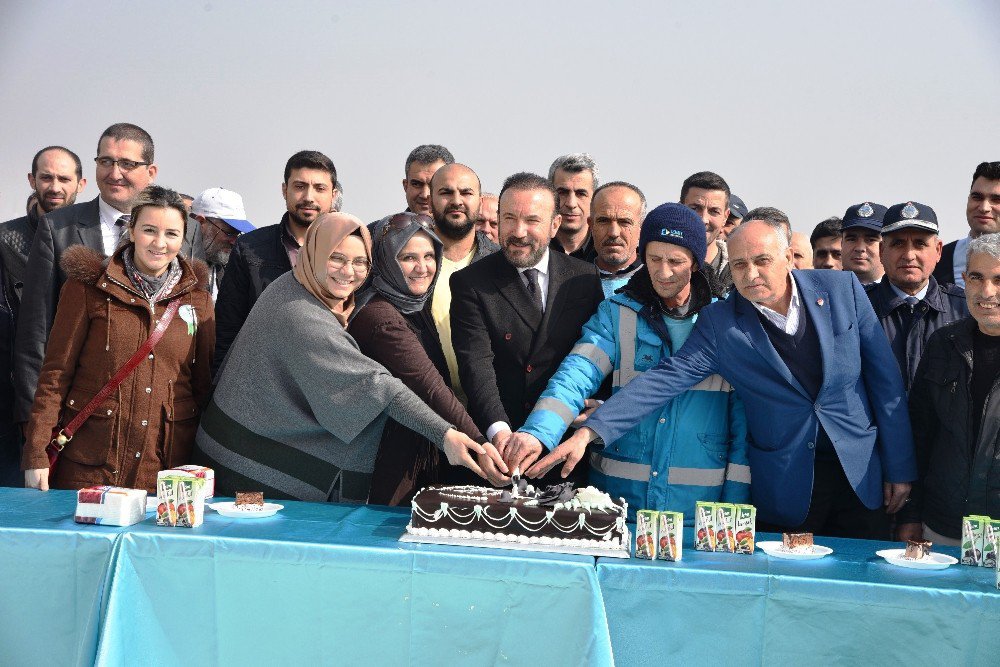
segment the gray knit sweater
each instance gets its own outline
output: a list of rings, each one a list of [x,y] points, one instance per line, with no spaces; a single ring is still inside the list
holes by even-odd
[[[261,295],[229,351],[212,401],[205,413],[198,431],[195,460],[216,470],[217,495],[234,495],[236,491],[264,491],[267,498],[289,498],[313,501],[365,501],[385,420],[390,417],[442,447],[445,432],[451,427],[382,366],[364,355],[332,313],[300,284],[290,272],[276,279]]]

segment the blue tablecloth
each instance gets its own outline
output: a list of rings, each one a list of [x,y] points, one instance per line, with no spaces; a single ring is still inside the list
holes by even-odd
[[[3,647],[0,664],[22,664],[38,654],[49,663],[86,664],[94,657],[103,578],[109,572],[96,664],[362,664],[612,664],[611,647],[593,557],[398,543],[409,515],[406,509],[288,502],[274,519],[229,520],[209,510],[204,526],[194,529],[155,527],[152,517],[133,527],[118,529],[73,524],[74,493],[0,489],[0,505],[13,520],[0,522],[0,544],[15,532],[21,537],[3,552],[12,571],[37,570],[36,578],[53,567],[34,564],[39,553],[61,555],[59,588],[44,579],[9,581],[0,602],[4,632],[20,642]],[[47,630],[49,620],[64,604],[76,609],[73,625],[53,637]],[[92,543],[105,544],[101,559],[79,546]],[[54,643],[65,660],[51,660]],[[58,525],[59,544],[46,524]]]
[[[957,565],[938,571],[920,571],[892,566],[874,553],[882,548],[899,548],[899,544],[856,540],[817,538],[817,543],[833,548],[834,554],[815,561],[776,560],[759,551],[754,555],[702,553],[686,547],[682,562],[599,559],[597,567],[617,663],[635,665],[666,658],[673,664],[767,665],[812,662],[819,664],[901,664],[1000,665],[1000,601],[993,570]],[[957,557],[957,549],[944,547],[937,550]],[[777,537],[758,534],[759,540]]]

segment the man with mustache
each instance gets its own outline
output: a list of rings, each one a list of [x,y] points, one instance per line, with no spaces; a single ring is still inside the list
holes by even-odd
[[[60,264],[64,251],[73,245],[82,244],[107,256],[113,253],[126,230],[134,199],[157,175],[153,139],[144,129],[130,123],[117,123],[107,128],[100,137],[95,158],[95,179],[100,195],[92,201],[60,207],[46,213],[40,218],[25,268],[24,285],[17,322],[14,355],[14,373],[16,393],[15,421],[22,423],[29,419],[38,377],[61,289],[67,277]],[[196,225],[188,225],[180,252],[187,258],[205,259],[200,228]],[[38,202],[45,208],[41,197]]]
[[[890,207],[885,214],[881,231],[880,258],[885,272],[883,280],[866,287],[866,291],[882,327],[888,338],[908,391],[911,387],[917,367],[928,340],[935,331],[947,324],[969,316],[965,295],[961,288],[951,284],[939,285],[932,273],[941,256],[942,244],[939,238],[936,214],[931,207],[915,202],[905,202]]]
[[[205,190],[192,200],[189,210],[190,217],[201,226],[205,246],[206,262],[209,268],[209,282],[208,289],[214,301],[217,300],[220,285],[223,279],[234,245],[241,234],[255,229],[251,223],[247,220],[242,197],[237,193],[223,188],[216,187]]]
[[[588,225],[597,255],[595,262],[599,270],[605,297],[609,297],[619,288],[625,285],[642,265],[637,251],[640,230],[645,216],[646,202],[644,195],[635,185],[621,181],[603,184],[594,193]]]
[[[902,379],[885,336],[858,279],[848,272],[792,270],[787,236],[779,224],[767,218],[759,219],[755,208],[728,237],[729,257],[736,293],[701,310],[694,328],[682,348],[639,376],[601,405],[575,434],[540,460],[526,473],[533,476],[564,461],[563,476],[581,460],[590,441],[598,448],[614,443],[651,413],[716,373],[729,382],[743,400],[750,438],[747,454],[752,477],[751,498],[758,511],[758,530],[876,539],[887,539],[889,531],[888,515],[904,506],[917,471]]]
[[[813,251],[813,269],[829,269],[839,271],[843,269],[841,258],[841,239],[842,221],[840,217],[834,216],[819,222],[810,235],[810,241]]]
[[[943,246],[942,258],[934,272],[934,276],[939,284],[954,283],[960,287],[964,286],[963,276],[968,245],[971,240],[983,234],[1000,232],[1000,161],[981,162],[974,172],[966,207],[966,213],[969,230],[968,236]]]
[[[83,176],[81,159],[73,152],[61,146],[49,146],[38,151],[33,158],[31,171],[28,175],[28,181],[34,195],[34,203],[29,203],[26,216],[14,219],[0,224],[0,256],[3,260],[8,301],[16,317],[24,283],[24,273],[31,245],[41,216],[60,208],[74,204],[78,194],[84,190],[87,180]]]
[[[558,194],[558,211],[562,221],[557,232],[550,245],[553,250],[565,253],[588,262],[594,261],[597,254],[587,223],[590,213],[591,204],[595,189],[599,184],[599,173],[597,164],[588,153],[571,153],[557,158],[550,167],[548,175]]]
[[[969,515],[1000,516],[1000,450],[996,446],[1000,432],[1000,246],[1000,233],[983,233],[968,242],[964,276],[965,295],[971,316],[941,327],[928,341],[911,390],[909,404],[919,465],[919,482],[915,485],[913,502],[897,515],[900,539],[928,539],[936,544],[959,545],[962,517]]]
[[[523,424],[549,379],[580,337],[582,327],[604,297],[595,265],[549,248],[561,221],[557,208],[557,194],[550,180],[534,174],[520,172],[506,179],[499,197],[499,234],[502,252],[495,253],[454,274],[450,279],[452,337],[462,385],[468,397],[468,411],[477,426],[493,444],[502,447],[514,430]],[[483,458],[479,465],[486,465],[493,482],[503,482],[501,474]]]
[[[703,220],[706,236],[706,254],[702,268],[712,287],[712,292],[716,297],[725,298],[732,286],[732,282],[725,239],[721,237],[721,232],[730,215],[730,201],[731,191],[726,181],[716,173],[706,171],[693,174],[683,181],[679,200],[681,204],[689,207]]]
[[[449,370],[452,390],[463,404],[468,400],[462,388],[452,337],[450,310],[452,299],[450,279],[453,274],[500,249],[485,233],[476,230],[476,221],[479,215],[481,200],[481,184],[478,175],[470,168],[461,164],[453,163],[439,167],[430,180],[430,203],[437,233],[444,247],[442,261],[430,301],[432,317],[440,339],[442,348]]]
[[[285,166],[281,191],[286,204],[286,211],[278,224],[262,227],[240,236],[232,249],[216,302],[216,345],[213,360],[213,376],[217,376],[226,354],[260,295],[271,282],[294,267],[308,227],[321,214],[331,212],[338,198],[338,181],[336,169],[331,159],[319,151],[303,150],[290,157]]]
[[[872,202],[865,202],[847,208],[841,224],[841,257],[843,270],[855,273],[863,286],[879,282],[882,278],[884,271],[879,255],[882,223],[886,210],[885,206]]]

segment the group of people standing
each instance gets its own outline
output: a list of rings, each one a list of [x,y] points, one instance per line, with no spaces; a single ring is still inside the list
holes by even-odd
[[[287,160],[281,189],[287,212],[277,224],[253,228],[236,193],[215,187],[191,199],[156,185],[152,138],[136,125],[116,124],[101,135],[95,160],[98,198],[74,204],[85,183],[78,157],[63,147],[44,148],[33,160],[28,216],[0,225],[4,319],[12,385],[5,387],[9,419],[0,466],[7,482],[45,489],[110,484],[152,489],[158,469],[197,462],[215,468],[219,494],[259,489],[272,498],[401,504],[432,483],[508,483],[515,470],[550,483],[568,477],[625,498],[631,507],[680,510],[691,520],[697,499],[755,503],[761,528],[878,539],[926,535],[944,543],[958,537],[963,514],[1000,514],[1000,397],[993,397],[1000,364],[1000,162],[978,165],[967,204],[970,237],[943,247],[934,210],[913,200],[888,207],[866,200],[817,225],[807,241],[776,207],[748,208],[719,175],[701,171],[684,180],[678,201],[648,208],[642,191],[627,181],[600,182],[598,165],[583,152],[559,157],[545,176],[524,172],[507,177],[497,195],[484,195],[478,175],[439,145],[418,146],[404,164],[406,209],[368,224],[342,211],[343,189],[332,160],[318,151],[300,151]],[[69,424],[78,424],[70,439],[54,437]],[[50,469],[50,442],[62,451]]]

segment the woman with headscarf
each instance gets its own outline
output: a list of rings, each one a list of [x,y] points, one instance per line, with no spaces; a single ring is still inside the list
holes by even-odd
[[[365,282],[371,266],[370,234],[355,216],[337,213],[322,215],[309,227],[294,270],[271,283],[256,303],[224,361],[215,393],[204,415],[197,436],[195,461],[215,469],[217,494],[233,496],[237,491],[263,491],[266,498],[366,502],[379,441],[387,417],[405,425],[443,449],[449,461],[480,472],[468,450],[500,460],[496,450],[472,441],[431,410],[397,378],[361,352],[345,328],[354,308],[354,292]]]
[[[26,487],[76,489],[94,485],[126,486],[154,492],[158,470],[189,463],[199,416],[211,390],[211,356],[215,343],[214,308],[207,286],[207,268],[203,262],[186,260],[179,254],[189,219],[180,194],[156,185],[142,190],[132,210],[125,239],[109,259],[83,245],[72,246],[62,255],[61,266],[68,278],[62,289],[36,391],[22,459]],[[66,427],[101,391],[153,333],[171,302],[179,300],[180,304],[151,353],[94,410],[65,445],[51,474],[45,449],[56,426]]]
[[[431,229],[433,222],[428,216],[408,212],[395,215],[382,226],[375,244],[370,299],[355,315],[348,328],[362,352],[383,365],[442,417],[480,444],[486,441],[450,387],[446,362],[434,323],[427,306],[441,261],[443,245]],[[392,419],[385,424],[376,461],[369,503],[396,505],[408,503],[420,488],[442,481],[440,473],[444,462],[431,442]]]

